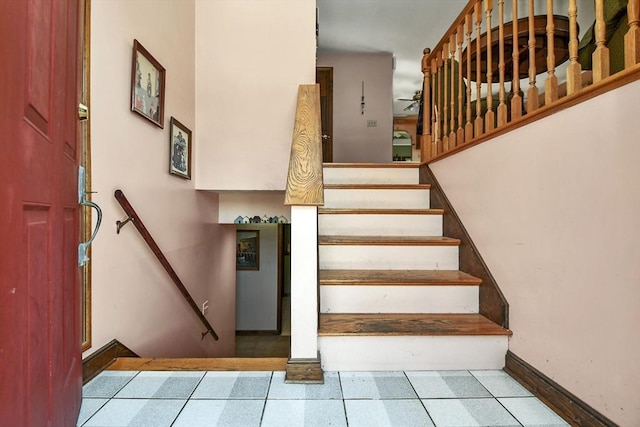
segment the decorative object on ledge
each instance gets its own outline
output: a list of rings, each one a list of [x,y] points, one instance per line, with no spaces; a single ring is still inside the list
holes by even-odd
[[[131,110],[141,115],[159,127],[164,129],[165,77],[166,71],[154,57],[134,38],[133,50],[131,88]]]
[[[283,216],[270,216],[264,215],[261,217],[257,216],[239,216],[234,219],[234,224],[241,224],[260,223],[264,224],[267,223],[271,223],[275,224],[280,223],[288,223],[288,219]]]
[[[236,270],[259,270],[259,257],[260,251],[259,230],[236,230]]]
[[[170,149],[169,173],[187,179],[191,179],[191,164],[192,142],[192,132],[175,118],[171,116],[170,125],[170,134],[169,143]]]

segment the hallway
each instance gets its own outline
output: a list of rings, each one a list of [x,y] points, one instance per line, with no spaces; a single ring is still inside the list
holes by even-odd
[[[83,387],[83,400],[78,426],[192,427],[209,426],[267,427],[334,426],[401,426],[564,426],[568,425],[503,371],[438,371],[390,372],[325,372],[325,384],[319,385],[285,384],[283,371],[238,372],[204,371],[105,371]]]

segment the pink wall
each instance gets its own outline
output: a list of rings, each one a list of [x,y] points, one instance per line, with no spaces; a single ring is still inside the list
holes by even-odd
[[[333,67],[333,162],[392,162],[393,113],[392,78],[393,74],[392,53],[365,54],[345,53],[318,53],[317,67]],[[365,113],[361,114],[360,104],[362,91],[362,81],[365,81]],[[367,127],[368,120],[377,120],[377,127]]]
[[[514,333],[509,349],[619,425],[640,426],[640,246],[640,113],[640,81],[628,85],[433,164],[432,168],[510,304],[510,326]]]
[[[151,2],[140,0],[92,2],[91,33],[91,133],[94,200],[103,208],[103,225],[94,244],[92,258],[93,287],[92,291],[93,345],[83,356],[88,355],[115,338],[143,357],[159,357],[233,355],[235,344],[235,267],[234,260],[235,232],[233,227],[218,225],[218,198],[216,194],[196,191],[194,181],[169,175],[169,120],[172,115],[194,132],[194,157],[198,159],[200,139],[195,117],[195,4],[194,0]],[[161,129],[129,110],[132,46],[134,37],[166,68],[165,128]],[[117,235],[114,223],[126,217],[112,194],[119,188],[123,190],[198,305],[209,299],[208,319],[221,337],[220,341],[200,340],[200,334],[204,328],[132,225],[128,225]]]
[[[198,189],[251,191],[260,190],[284,190],[286,182],[299,84],[315,84],[315,32],[316,0],[215,0],[196,0],[196,25],[188,28],[194,29],[196,36],[196,119],[200,135],[200,154],[197,159],[196,185]]]

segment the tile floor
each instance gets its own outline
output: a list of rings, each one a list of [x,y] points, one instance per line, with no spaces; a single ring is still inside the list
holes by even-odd
[[[325,372],[325,383],[321,385],[284,384],[284,372],[232,372],[106,371],[84,386],[82,406],[78,426],[192,427],[207,426],[270,427],[331,426],[368,427],[399,426],[405,427],[434,426],[568,426],[564,421],[503,371],[430,371],[408,372]]]

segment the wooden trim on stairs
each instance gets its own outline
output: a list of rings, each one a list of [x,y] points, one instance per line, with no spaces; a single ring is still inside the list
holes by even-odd
[[[83,368],[83,384],[85,384],[106,369],[120,357],[131,357],[135,358],[139,357],[138,355],[117,340],[114,339],[83,360],[82,364]]]
[[[616,424],[565,389],[538,370],[510,351],[507,351],[504,370],[511,376],[573,426],[587,426],[591,427],[606,426],[616,426]]]
[[[422,164],[420,170],[420,183],[431,184],[430,197],[431,209],[444,209],[443,222],[443,235],[455,238],[460,240],[459,253],[459,269],[483,280],[479,292],[479,313],[508,330],[509,326],[509,305],[477,249],[434,175],[428,165]]]

